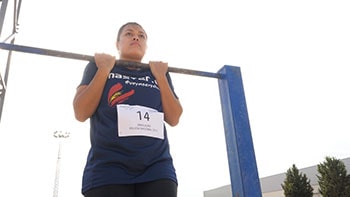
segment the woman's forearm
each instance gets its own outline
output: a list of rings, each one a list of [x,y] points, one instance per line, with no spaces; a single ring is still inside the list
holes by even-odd
[[[76,94],[74,98],[73,103],[74,111],[76,119],[82,122],[91,117],[94,112],[95,112],[98,105],[100,101],[102,94],[109,72],[105,72],[98,69],[94,77],[90,83],[89,85],[85,85],[78,87]]]
[[[164,115],[164,120],[171,126],[176,126],[178,123],[183,110],[181,105],[179,101],[175,96],[172,91],[170,87],[166,77],[165,76],[161,78],[156,79],[161,92],[161,96],[162,104]]]

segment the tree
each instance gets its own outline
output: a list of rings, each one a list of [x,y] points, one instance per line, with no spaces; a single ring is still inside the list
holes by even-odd
[[[349,175],[347,175],[346,167],[344,163],[340,160],[333,157],[326,157],[325,161],[324,162],[317,165],[319,175],[317,175],[319,186],[319,192],[325,197],[331,197],[335,196],[340,197],[346,197],[350,196],[350,180]]]
[[[287,197],[312,197],[313,195],[313,189],[310,183],[310,181],[307,177],[306,174],[299,172],[298,168],[297,168],[294,163],[293,166],[287,170],[286,177],[284,183],[281,185],[284,191],[284,195]]]

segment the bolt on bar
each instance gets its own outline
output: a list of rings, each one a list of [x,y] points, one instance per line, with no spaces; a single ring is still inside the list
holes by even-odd
[[[74,53],[59,51],[47,49],[19,45],[4,43],[0,43],[0,48],[6,50],[21,52],[28,53],[58,57],[65,58],[80,60],[90,61],[94,61],[94,57],[93,56]],[[195,70],[179,68],[171,67],[169,67],[167,71],[176,73],[192,75],[207,77],[220,79],[221,78],[222,78],[221,74]],[[145,68],[149,68],[149,64],[142,63],[138,62],[133,62],[117,60],[118,64],[119,65],[131,67]]]

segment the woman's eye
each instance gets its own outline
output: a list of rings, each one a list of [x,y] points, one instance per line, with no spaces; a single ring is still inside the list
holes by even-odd
[[[145,35],[144,34],[140,34],[142,35],[139,35],[139,37],[145,39]]]
[[[129,37],[130,36],[132,36],[132,33],[128,32],[125,34],[125,35]]]

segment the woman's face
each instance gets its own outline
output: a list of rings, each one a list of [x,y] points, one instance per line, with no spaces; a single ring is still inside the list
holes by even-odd
[[[134,61],[141,61],[143,57],[145,54],[147,47],[147,36],[144,30],[140,26],[132,24],[129,24],[124,27],[116,44],[120,55],[120,59]]]

